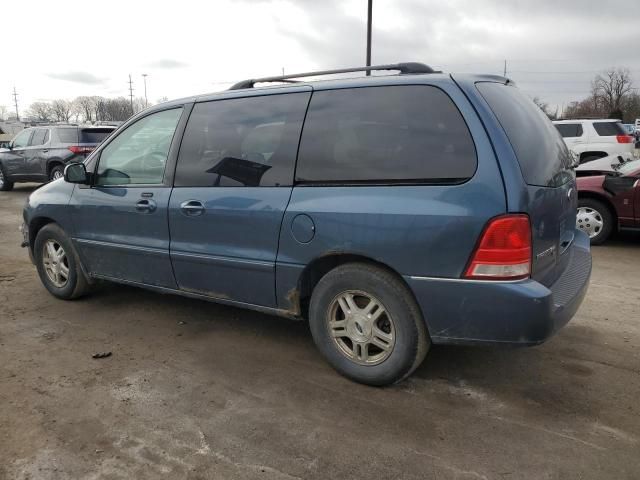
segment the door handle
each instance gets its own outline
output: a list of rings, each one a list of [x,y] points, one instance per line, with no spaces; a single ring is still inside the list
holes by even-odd
[[[145,212],[150,213],[156,210],[157,206],[157,205],[153,200],[145,199],[140,199],[136,204],[136,210],[140,212]]]
[[[188,201],[180,203],[180,208],[183,213],[188,216],[197,216],[202,214],[205,210],[204,205],[199,201],[193,200]]]
[[[50,151],[48,149],[44,149],[43,148],[42,153],[47,153]]]

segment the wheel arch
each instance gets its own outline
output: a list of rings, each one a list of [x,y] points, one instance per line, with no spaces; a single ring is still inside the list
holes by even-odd
[[[30,220],[29,225],[29,247],[33,255],[34,251],[35,240],[39,231],[45,226],[52,223],[57,224],[52,218],[44,216],[39,216],[41,217],[36,217]]]
[[[53,158],[49,160],[48,160],[46,168],[46,174],[47,178],[50,178],[51,172],[56,166],[63,166],[66,164],[65,163],[62,159],[58,158]]]
[[[424,318],[424,314],[417,300],[413,291],[399,272],[388,265],[372,258],[364,255],[352,253],[331,253],[316,258],[307,264],[299,276],[297,284],[297,298],[293,300],[294,307],[303,318],[308,318],[308,309],[311,296],[320,279],[332,270],[342,265],[350,263],[363,263],[375,266],[384,270],[390,273],[400,280],[410,294]]]

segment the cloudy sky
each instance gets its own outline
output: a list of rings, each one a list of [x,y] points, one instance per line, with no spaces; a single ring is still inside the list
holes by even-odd
[[[85,0],[10,1],[5,7],[1,24],[3,59],[0,69],[0,104],[12,108],[12,87],[17,88],[21,113],[34,101],[85,95],[128,96],[128,74],[132,75],[136,95],[144,95],[142,74],[146,72],[149,101],[220,90],[242,78],[310,70],[364,65],[366,33],[366,0],[235,0],[127,1],[89,2]],[[374,0],[373,62],[421,61],[449,72],[502,73],[506,58],[508,74],[528,93],[557,106],[585,96],[595,73],[612,66],[627,66],[636,80],[635,87],[640,86],[640,13],[630,0]]]

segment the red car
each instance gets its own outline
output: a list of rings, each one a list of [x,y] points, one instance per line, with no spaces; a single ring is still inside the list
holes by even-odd
[[[640,229],[640,160],[632,160],[620,165],[616,165],[612,171],[606,172],[583,172],[584,176],[578,176],[577,181],[579,203],[578,201],[577,226],[588,234],[592,244],[602,244],[614,230],[625,229]]]

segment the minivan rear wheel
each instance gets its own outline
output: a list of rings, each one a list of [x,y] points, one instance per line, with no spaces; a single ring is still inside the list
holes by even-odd
[[[37,234],[33,249],[34,256],[38,273],[43,284],[51,294],[58,298],[68,300],[80,297],[89,291],[89,285],[80,265],[79,258],[69,238],[58,225],[52,223],[44,226]]]
[[[590,198],[579,199],[578,208],[576,219],[576,227],[583,231],[589,236],[591,244],[596,245],[602,244],[610,235],[614,226],[614,217],[609,208],[602,202],[598,200]]]
[[[313,291],[309,308],[310,327],[315,344],[328,361],[338,372],[355,381],[370,385],[381,386],[399,382],[411,374],[423,361],[430,344],[424,320],[419,308],[409,290],[397,276],[387,270],[364,263],[353,263],[340,266],[329,272],[321,279]]]

